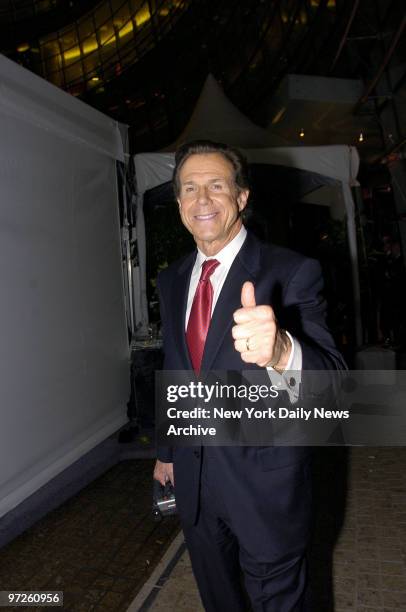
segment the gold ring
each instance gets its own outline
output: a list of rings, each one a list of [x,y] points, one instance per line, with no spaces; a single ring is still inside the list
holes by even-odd
[[[250,338],[246,338],[246,347],[247,351],[250,351]]]

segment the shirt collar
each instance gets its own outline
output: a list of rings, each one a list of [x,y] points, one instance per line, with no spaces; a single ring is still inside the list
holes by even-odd
[[[200,269],[202,263],[208,259],[214,259],[218,260],[221,264],[230,267],[236,256],[243,244],[247,235],[247,231],[243,225],[235,237],[213,257],[207,257],[198,247],[198,254],[196,260],[195,266]]]

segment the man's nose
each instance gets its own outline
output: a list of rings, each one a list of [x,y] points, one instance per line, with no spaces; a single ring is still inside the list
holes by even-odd
[[[201,204],[206,204],[209,202],[210,198],[209,192],[207,187],[202,185],[199,189],[198,196],[198,202]]]

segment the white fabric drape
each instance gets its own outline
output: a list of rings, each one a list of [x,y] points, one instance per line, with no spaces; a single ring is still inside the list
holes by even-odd
[[[129,351],[124,303],[116,167],[116,160],[124,157],[118,124],[8,60],[0,56],[0,184],[1,220],[0,261],[2,289],[0,304],[0,401],[2,408],[0,435],[0,516],[5,514],[126,422],[126,405],[129,395]]]

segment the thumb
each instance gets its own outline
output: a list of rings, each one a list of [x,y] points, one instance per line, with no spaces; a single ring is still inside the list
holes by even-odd
[[[247,281],[243,284],[241,292],[241,301],[242,307],[255,307],[256,305],[255,294],[255,290],[254,286],[252,282]]]

